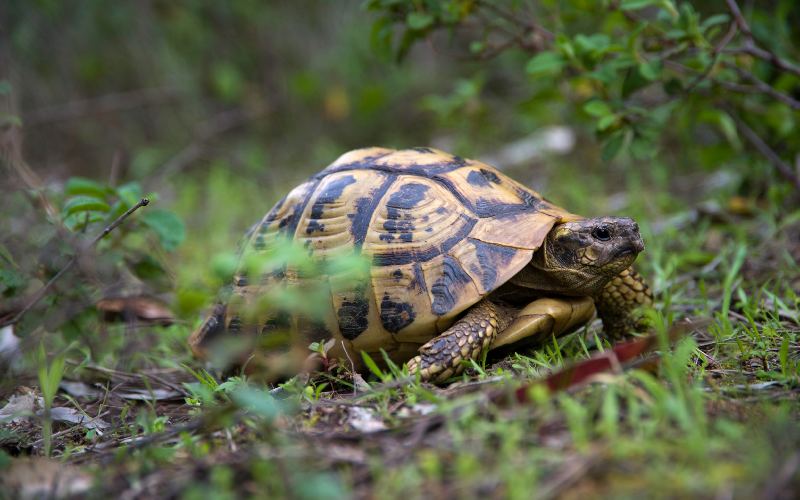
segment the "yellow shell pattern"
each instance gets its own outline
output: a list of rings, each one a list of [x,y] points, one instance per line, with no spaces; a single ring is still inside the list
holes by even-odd
[[[263,334],[262,326],[278,323],[292,330],[296,342],[304,345],[334,337],[337,341],[332,356],[342,356],[341,345],[351,354],[362,350],[380,359],[379,350],[384,349],[395,361],[402,362],[415,355],[418,347],[449,328],[459,314],[513,276],[531,260],[533,254],[555,223],[583,218],[567,212],[488,165],[429,148],[416,148],[398,151],[380,148],[366,148],[348,152],[327,168],[292,191],[247,233],[242,259],[253,253],[268,252],[287,243],[317,262],[333,262],[338,256],[360,256],[372,263],[364,272],[325,273],[309,276],[289,265],[270,270],[258,277],[244,275],[241,268],[234,278],[230,295],[214,310],[226,312],[217,321],[230,330],[247,328],[238,314],[243,304],[251,307],[265,292],[276,289],[302,291],[311,283],[330,292],[329,309],[312,321],[295,314],[272,310],[259,311],[255,331]]]

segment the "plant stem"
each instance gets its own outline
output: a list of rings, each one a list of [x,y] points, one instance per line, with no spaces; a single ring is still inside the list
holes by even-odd
[[[15,317],[0,324],[0,328],[17,323],[18,322],[49,292],[55,282],[63,276],[73,265],[76,262],[77,254],[37,293],[34,297]],[[145,206],[149,203],[149,199],[143,198],[135,205],[123,214],[99,235],[95,237],[85,251],[91,249],[104,237],[111,231],[118,226],[129,216],[140,207]]]

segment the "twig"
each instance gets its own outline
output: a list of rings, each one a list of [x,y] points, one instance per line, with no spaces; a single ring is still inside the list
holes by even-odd
[[[109,410],[100,414],[96,417],[92,418],[85,422],[82,421],[77,423],[76,426],[86,425],[94,422],[100,418],[110,413],[110,410]],[[52,435],[50,439],[55,438],[71,432],[75,430],[75,427],[71,427],[59,432]],[[32,446],[37,447],[41,446],[45,441],[44,439],[40,439],[32,443]]]
[[[794,184],[797,189],[800,189],[800,179],[795,175],[790,166],[783,161],[760,137],[725,104],[721,103],[717,105],[730,116],[734,121],[737,128],[753,146],[769,160],[781,173],[785,177]]]
[[[747,39],[751,43],[753,43],[753,36],[746,21],[743,16],[741,11],[738,6],[735,0],[726,0],[726,2],[733,15],[736,22],[737,23]]]
[[[767,94],[783,102],[795,110],[800,110],[800,102],[793,99],[787,95],[779,92],[770,86],[736,66],[723,63],[736,69],[742,77],[747,79],[755,83],[755,85],[743,85],[738,83],[719,80],[711,78],[712,82],[726,89],[738,92],[749,93]],[[681,72],[696,75],[702,75],[702,73],[677,62],[666,59],[662,61],[665,66]]]
[[[52,287],[54,283],[64,275],[72,266],[76,261],[78,255],[75,255],[34,297],[15,317],[0,324],[0,328],[19,322],[23,316],[43,298]],[[85,251],[87,251],[92,248],[104,237],[109,234],[112,230],[118,226],[129,216],[140,207],[145,206],[150,202],[147,198],[143,199],[122,215],[99,235],[95,237]]]
[[[787,62],[773,53],[753,46],[748,45],[740,48],[727,49],[723,52],[732,54],[741,53],[746,53],[754,56],[769,62],[778,68],[794,74],[800,77],[800,68],[792,65]]]
[[[734,70],[742,78],[750,82],[763,93],[769,95],[796,110],[800,110],[800,102],[792,98],[788,95],[777,90],[765,82],[762,81],[750,73],[736,65],[725,62],[723,62],[723,65]]]
[[[781,69],[792,73],[800,77],[800,68],[794,66],[788,63],[770,50],[764,50],[755,46],[755,39],[735,0],[726,0],[729,8],[734,16],[736,23],[742,31],[746,37],[745,46],[740,49],[735,49],[729,52],[735,53],[740,52],[748,53],[770,62],[775,66]]]
[[[353,386],[353,393],[354,397],[357,393],[357,390],[355,382],[355,375],[356,373],[354,368],[354,364],[348,353],[343,341],[341,341],[342,346],[344,351],[347,358],[350,362],[351,368],[351,374],[353,374],[354,385]]]
[[[78,118],[88,115],[101,114],[169,103],[178,100],[178,94],[175,88],[167,87],[155,89],[147,89],[108,95],[93,99],[73,101],[66,104],[46,107],[31,111],[23,115],[23,122],[26,127]]]

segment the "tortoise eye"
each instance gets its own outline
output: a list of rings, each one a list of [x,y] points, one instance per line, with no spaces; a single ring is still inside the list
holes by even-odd
[[[592,236],[596,239],[600,240],[601,241],[607,241],[611,239],[611,235],[609,231],[607,229],[603,228],[597,228],[592,232]]]

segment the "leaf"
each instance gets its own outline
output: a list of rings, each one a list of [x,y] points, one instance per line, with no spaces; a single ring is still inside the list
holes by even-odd
[[[622,97],[625,98],[644,87],[648,85],[650,81],[642,76],[640,71],[631,69],[628,72],[622,86]]]
[[[657,5],[661,4],[661,0],[623,0],[620,5],[620,10],[637,10],[652,5]]]
[[[4,79],[5,80],[0,80],[0,95],[7,95],[9,94],[11,90],[11,86],[9,81]]]
[[[13,265],[11,266],[16,266],[16,263],[15,263],[13,258],[10,253],[4,245],[0,244],[0,257],[2,257],[7,263]]]
[[[658,60],[653,60],[653,61],[641,63],[638,68],[641,76],[651,81],[658,79],[660,76],[662,68],[661,62]]]
[[[412,30],[419,31],[424,29],[428,27],[433,24],[434,20],[434,16],[427,13],[412,12],[407,15],[406,22],[407,26]]]
[[[14,269],[2,269],[0,272],[0,282],[10,289],[19,288],[26,284],[25,278],[23,276],[18,270]]]
[[[146,224],[155,232],[159,239],[161,246],[166,250],[170,252],[176,250],[186,237],[186,228],[179,216],[172,212],[164,210],[157,210],[144,214],[140,219]]]
[[[586,104],[583,109],[587,114],[598,117],[608,116],[613,114],[608,104],[603,101],[598,100],[594,100]]]
[[[536,75],[548,72],[555,69],[559,69],[569,63],[561,54],[559,54],[552,52],[544,52],[537,55],[528,62],[525,69],[526,72],[531,75]]]
[[[368,368],[377,376],[381,379],[385,379],[385,375],[383,373],[374,361],[366,352],[367,351],[362,351],[362,356]]]
[[[81,196],[70,200],[65,206],[62,212],[62,216],[65,217],[77,212],[90,211],[96,211],[109,212],[110,208],[108,204],[92,197]]]
[[[71,177],[68,180],[64,188],[64,194],[69,196],[84,195],[100,199],[104,201],[108,193],[108,191],[100,184],[89,179],[78,177]]]
[[[701,23],[701,28],[706,29],[714,25],[724,23],[730,21],[730,16],[727,14],[718,14],[710,16]]]
[[[601,159],[604,161],[609,161],[615,158],[619,154],[622,149],[624,141],[624,135],[619,131],[612,135],[606,142],[603,150],[601,154]]]
[[[616,115],[608,115],[603,117],[599,120],[597,125],[596,130],[601,132],[606,130],[612,125],[617,122],[618,119]]]
[[[373,26],[370,37],[370,45],[373,52],[381,59],[388,62],[391,58],[392,26],[391,20],[387,18],[380,18]]]
[[[141,200],[142,196],[142,190],[140,184],[134,181],[124,185],[116,189],[116,194],[126,206],[126,210],[133,206]]]

